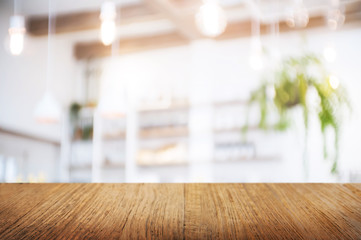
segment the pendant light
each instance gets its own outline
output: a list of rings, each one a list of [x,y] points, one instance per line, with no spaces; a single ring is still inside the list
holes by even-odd
[[[10,41],[9,47],[10,49],[10,53],[13,55],[19,55],[22,53],[24,45],[24,39],[26,31],[25,24],[25,20],[24,16],[19,15],[18,12],[18,0],[14,0],[14,15],[10,17],[10,25],[8,30]]]
[[[334,30],[338,29],[339,28],[344,24],[345,20],[345,16],[344,12],[345,10],[344,6],[341,6],[339,0],[332,0],[331,3],[331,5],[328,10],[327,13],[326,19],[329,29]]]
[[[294,3],[286,19],[286,22],[289,27],[296,28],[302,28],[306,27],[309,21],[309,16],[307,8],[304,6],[303,1],[304,0],[294,0]]]
[[[55,24],[54,17],[52,13],[52,0],[49,0],[48,5],[49,3],[49,12],[48,35],[48,52],[47,59],[48,65],[47,63],[46,85],[46,89],[44,94],[37,106],[36,106],[34,114],[36,121],[40,123],[56,123],[60,121],[61,115],[61,110],[59,105],[55,98],[51,92],[50,88],[50,84],[51,80],[50,73],[53,67],[52,57],[50,55],[51,45],[52,41],[51,40]]]
[[[340,4],[339,0],[332,0],[326,16],[326,19],[327,25],[329,29],[334,31],[341,27],[343,24],[345,20],[344,7],[339,5]],[[330,35],[331,40],[326,44],[323,50],[323,54],[324,58],[326,61],[331,63],[336,61],[337,56],[337,52],[336,47],[334,41],[332,41],[333,34]]]
[[[277,69],[279,67],[281,59],[281,54],[279,40],[279,19],[281,10],[279,2],[279,0],[276,0],[273,4],[273,12],[275,12],[275,13],[270,24],[270,31],[272,38],[272,42],[271,54],[272,60],[270,64],[273,69]]]
[[[106,1],[101,5],[101,9],[100,18],[101,22],[100,37],[103,44],[107,46],[111,44],[114,41],[116,33],[116,26],[115,22],[116,18],[116,8],[114,2],[110,1]]]
[[[260,21],[258,16],[253,17],[252,26],[251,32],[252,30],[251,45],[251,51],[249,59],[249,63],[251,68],[256,71],[258,71],[262,69],[264,64],[263,55],[263,50],[262,43],[260,37]]]
[[[110,78],[105,78],[103,83],[101,97],[97,108],[100,114],[103,118],[110,119],[115,119],[123,117],[126,115],[125,92],[125,88],[115,81],[114,76]],[[119,42],[115,41],[112,45],[112,53],[111,60],[114,61],[116,53],[118,52]]]
[[[224,11],[219,5],[216,0],[203,0],[203,3],[195,17],[196,23],[196,24],[198,28],[202,34],[208,37],[214,37],[218,36],[224,32],[227,25],[227,20],[226,15]]]

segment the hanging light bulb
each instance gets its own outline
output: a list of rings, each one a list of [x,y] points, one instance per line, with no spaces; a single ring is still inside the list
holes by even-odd
[[[305,7],[302,0],[296,0],[296,1],[293,7],[290,11],[286,19],[286,22],[289,27],[303,28],[306,27],[309,21],[309,16],[308,11]]]
[[[50,124],[51,123],[59,123],[61,116],[61,109],[59,104],[51,93],[50,88],[50,84],[51,80],[50,73],[53,66],[52,61],[51,54],[50,56],[51,50],[51,40],[55,24],[52,13],[52,2],[53,1],[49,0],[49,11],[48,34],[48,49],[47,62],[48,60],[47,68],[46,85],[46,89],[44,94],[40,101],[37,105],[35,109],[34,116],[37,122],[42,123]]]
[[[34,116],[37,122],[42,123],[58,123],[61,116],[61,110],[58,103],[54,97],[50,92],[51,91],[47,91],[43,96],[38,104],[35,109]]]
[[[332,0],[331,3],[331,5],[327,13],[326,18],[327,23],[328,27],[332,30],[335,30],[343,25],[345,20],[344,7],[345,6],[340,6],[339,0]]]
[[[345,16],[341,10],[339,9],[331,9],[328,11],[327,18],[327,23],[328,27],[332,30],[335,30],[341,26],[342,26],[345,20]]]
[[[116,33],[116,26],[115,22],[116,16],[116,8],[114,3],[109,1],[102,3],[100,17],[101,23],[101,27],[100,34],[101,40],[104,45],[109,45],[114,41]]]
[[[330,62],[334,62],[335,61],[337,56],[337,52],[335,47],[333,43],[329,43],[324,47],[323,51],[323,55],[326,61]]]
[[[201,32],[204,35],[208,37],[214,37],[218,36],[223,33],[227,25],[227,19],[224,10],[214,1],[216,0],[204,0],[204,4],[200,7],[199,11],[196,15],[196,24],[198,28]]]
[[[19,15],[15,15],[10,17],[10,26],[8,32],[9,32],[10,42],[10,51],[12,55],[20,55],[23,50],[24,44],[24,36],[26,31],[25,26],[25,18]]]
[[[262,45],[261,41],[259,37],[253,37],[253,38],[251,41],[251,54],[249,58],[249,63],[251,68],[254,70],[258,71],[262,69],[264,64],[263,59],[263,52]]]

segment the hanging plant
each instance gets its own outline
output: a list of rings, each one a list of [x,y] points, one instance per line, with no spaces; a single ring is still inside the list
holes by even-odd
[[[318,101],[312,103],[316,109],[320,126],[324,141],[324,158],[328,158],[328,152],[325,140],[326,129],[331,128],[335,135],[334,145],[335,151],[331,172],[338,173],[337,163],[339,152],[338,144],[339,140],[339,133],[342,117],[341,107],[345,105],[350,108],[344,89],[339,83],[337,78],[329,74],[324,68],[320,58],[313,54],[309,54],[299,57],[291,57],[284,60],[281,64],[279,70],[275,72],[274,82],[264,81],[259,88],[252,92],[249,102],[249,106],[258,105],[260,113],[260,119],[257,125],[262,129],[273,129],[282,131],[288,129],[291,122],[291,118],[289,112],[293,109],[300,106],[302,108],[304,125],[307,137],[308,124],[311,107],[307,100],[308,93],[312,91],[317,92]],[[277,112],[277,121],[270,123],[269,118],[270,112]],[[246,123],[243,129],[245,133],[248,128],[248,115]],[[276,107],[277,111],[273,111]]]

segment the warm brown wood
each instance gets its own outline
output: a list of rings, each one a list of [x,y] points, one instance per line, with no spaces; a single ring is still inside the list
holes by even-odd
[[[166,47],[179,46],[189,44],[190,42],[189,38],[177,32],[173,32],[173,33],[127,39],[120,40],[119,46],[119,54],[126,53],[130,53],[153,49],[158,49]],[[105,46],[100,42],[88,42],[86,43],[78,43],[74,48],[74,54],[78,60],[90,58],[97,58],[111,55],[111,46]],[[237,38],[247,37],[251,37],[251,21],[249,20],[238,22],[233,22],[229,23],[224,33],[215,39],[220,41]],[[324,18],[321,16],[311,17],[308,26],[304,30],[325,26],[326,27]],[[361,12],[356,12],[358,13],[349,14],[345,24],[350,24],[361,23]],[[285,22],[280,22],[280,33],[295,31],[299,31],[300,29],[291,28],[287,26]],[[261,34],[269,34],[269,25],[265,24],[261,24]]]
[[[361,239],[361,184],[263,184],[258,184],[0,184],[0,239],[163,239]]]
[[[177,32],[172,32],[154,36],[132,38],[126,39],[120,39],[119,44],[118,50],[115,54],[122,54],[131,53],[148,50],[177,46],[189,44],[188,40]],[[100,42],[91,42],[89,43],[79,43],[75,45],[74,50],[74,54],[77,59],[84,59],[101,57],[110,56],[112,52],[111,46],[105,46]]]
[[[90,12],[80,12],[64,14],[60,14],[55,17],[55,33],[64,33],[88,30],[96,29],[100,28],[101,23],[99,17],[100,11],[92,11]],[[138,4],[136,5],[129,5],[118,9],[118,16],[121,17],[117,20],[119,24],[127,24],[142,21],[147,21],[157,19],[161,19],[165,16],[154,11],[145,4]],[[30,16],[27,21],[27,32],[32,35],[36,36],[40,36],[47,35],[48,31],[48,16]]]
[[[178,2],[171,1],[167,0],[145,0],[146,3],[157,11],[162,13],[175,25],[178,30],[182,35],[190,40],[198,39],[202,37],[195,24],[194,17],[194,11],[187,12],[185,11],[187,4],[195,5],[199,6],[202,1],[196,0],[191,1],[193,2],[182,1],[182,5]]]
[[[183,235],[184,197],[183,199],[184,188],[183,184],[174,184],[170,185],[164,184],[0,184],[0,239],[126,239],[182,239]]]
[[[179,126],[170,126],[152,127],[142,128],[140,129],[138,134],[141,139],[154,138],[164,138],[181,137],[185,137],[189,135],[188,125],[181,125]]]
[[[361,186],[359,185],[318,184],[197,184],[190,184],[185,187],[185,239],[192,239],[322,239],[361,239],[361,198],[356,195],[361,191],[354,189],[357,193],[352,193],[347,186]]]
[[[201,0],[144,0],[146,2],[132,5],[128,5],[118,8],[118,16],[121,16],[117,21],[118,24],[127,24],[142,21],[146,21],[166,18],[172,21],[180,33],[187,38],[191,40],[203,38],[197,29],[194,22],[194,14],[201,4]],[[55,33],[64,33],[96,29],[100,28],[99,10],[95,11],[60,14],[55,17]],[[230,22],[224,34],[217,39],[226,39],[245,36],[250,36],[250,19],[238,22]],[[30,35],[37,36],[42,36],[48,33],[48,16],[29,16],[27,20],[27,31]],[[348,16],[361,11],[361,1],[355,1],[346,4],[346,10],[347,14],[346,21],[354,20],[355,16]],[[316,16],[311,18],[308,27],[316,27],[324,25],[324,16]],[[286,31],[295,30],[286,26],[285,22],[281,22],[280,27],[281,32]],[[267,24],[262,24],[262,32],[267,31]],[[234,8],[240,7],[237,4]],[[242,3],[241,7],[246,7]]]

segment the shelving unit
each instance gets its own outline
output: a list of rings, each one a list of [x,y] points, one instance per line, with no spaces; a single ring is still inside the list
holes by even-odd
[[[260,146],[255,143],[245,139],[242,135],[242,129],[246,123],[247,105],[247,101],[239,99],[225,101],[213,103],[214,111],[214,121],[213,125],[214,143],[214,156],[213,163],[229,163],[249,161],[268,161],[280,159],[280,156],[264,155],[260,150]],[[251,134],[258,130],[260,130],[258,126],[254,125],[252,126],[248,126],[248,132],[251,131]]]
[[[179,103],[177,104],[172,104],[165,108],[151,108],[140,107],[138,114],[139,127],[138,136],[139,147],[137,153],[137,166],[147,167],[158,166],[180,165],[187,163],[188,152],[189,124],[189,104],[186,102]],[[177,102],[176,100],[172,100],[172,102]]]

